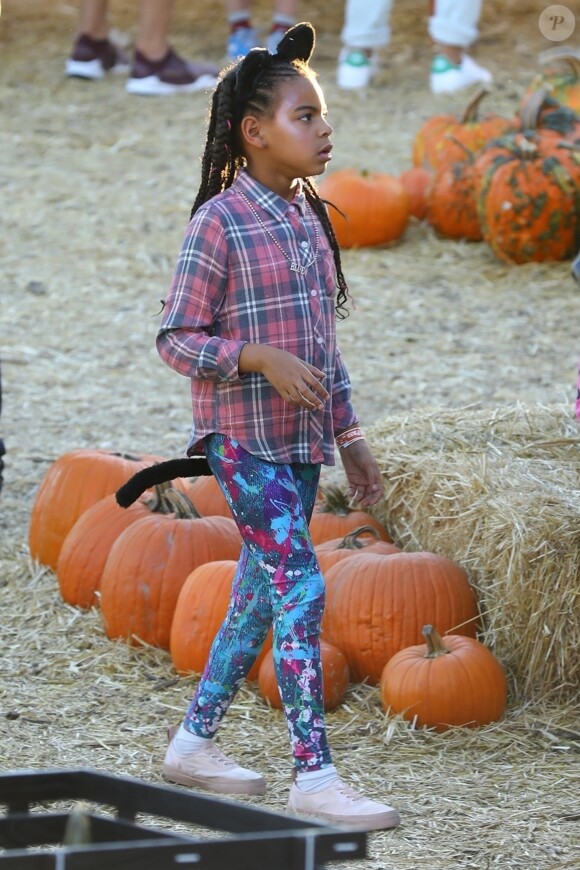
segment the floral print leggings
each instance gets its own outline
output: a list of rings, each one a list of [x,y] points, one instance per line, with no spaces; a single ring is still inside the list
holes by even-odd
[[[320,470],[317,464],[276,464],[247,453],[234,439],[214,433],[203,441],[208,462],[225,495],[243,540],[242,551],[233,584],[230,605],[225,619],[214,640],[207,663],[184,722],[186,729],[199,736],[209,737],[213,735],[255,660],[272,625],[274,663],[295,764],[298,770],[315,770],[332,763],[325,730],[319,636],[325,597],[324,582],[310,538],[308,525],[314,505]]]

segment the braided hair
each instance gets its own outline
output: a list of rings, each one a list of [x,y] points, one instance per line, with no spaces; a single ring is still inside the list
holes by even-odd
[[[290,28],[280,42],[274,55],[266,49],[254,48],[240,61],[224,71],[213,93],[209,117],[206,142],[201,162],[201,184],[191,211],[192,217],[203,204],[232,185],[246,161],[242,151],[238,125],[244,116],[250,112],[259,116],[270,116],[275,110],[280,83],[296,77],[314,78],[315,74],[308,64],[314,45],[315,36],[313,27],[307,22]],[[314,178],[303,178],[305,197],[319,219],[332,249],[337,273],[336,316],[342,320],[349,314],[346,305],[349,294],[342,268],[340,248],[327,211],[327,202],[320,197]]]

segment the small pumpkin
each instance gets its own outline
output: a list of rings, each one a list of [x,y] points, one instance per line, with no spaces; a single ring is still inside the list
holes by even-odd
[[[323,680],[323,687],[324,709],[328,711],[334,710],[343,702],[349,683],[349,668],[346,658],[339,648],[321,639],[320,645]],[[259,668],[258,685],[260,693],[269,703],[272,707],[282,710],[282,705],[274,665],[273,651],[270,649],[264,658]]]
[[[199,517],[184,493],[169,487],[163,491],[163,501],[174,509],[166,513],[166,508],[153,512],[131,524],[113,543],[103,570],[100,587],[102,616],[106,635],[111,639],[123,638],[133,644],[143,643],[168,649],[172,620],[180,591],[188,576],[199,565],[218,559],[237,559],[241,551],[241,538],[233,519],[219,516]]]
[[[327,573],[326,601],[322,624],[322,638],[340,647],[346,656],[353,681],[368,680],[370,684],[378,684],[385,664],[398,650],[420,642],[422,627],[430,620],[437,623],[443,631],[474,637],[478,626],[478,610],[476,596],[463,569],[451,560],[436,554],[425,552],[402,552],[384,556],[363,551],[335,565]]]
[[[432,182],[433,174],[429,168],[422,166],[414,166],[402,172],[399,177],[400,180],[408,194],[409,202],[410,215],[420,220],[424,218],[426,214],[429,188]]]
[[[66,537],[81,514],[104,497],[113,493],[136,472],[155,463],[159,457],[121,453],[100,449],[77,449],[61,455],[51,464],[42,480],[34,500],[30,516],[28,535],[29,550],[32,558],[56,571],[60,550]]]
[[[398,240],[403,234],[408,224],[410,213],[409,197],[400,179],[387,173],[361,171],[351,168],[332,172],[319,183],[319,194],[329,205],[329,216],[339,244],[342,248],[377,246]]]
[[[580,115],[572,109],[563,105],[553,97],[551,88],[545,86],[527,95],[517,116],[518,128],[523,131],[530,130],[554,136],[558,139],[565,139],[575,142],[580,142]]]
[[[429,190],[426,213],[426,220],[440,236],[452,239],[465,239],[469,241],[481,241],[483,237],[477,209],[476,192],[477,173],[474,169],[474,154],[465,148],[464,159],[436,172]]]
[[[339,537],[343,538],[349,532],[363,525],[372,526],[378,533],[382,540],[392,543],[392,540],[386,528],[368,512],[362,509],[351,507],[347,496],[339,486],[331,484],[319,486],[319,497],[315,504],[309,527],[312,542],[315,546],[329,540]]]
[[[490,140],[513,130],[514,120],[495,114],[480,116],[481,101],[489,94],[489,87],[483,86],[471,98],[461,115],[443,114],[433,116],[425,121],[417,133],[413,142],[412,161],[415,166],[427,167],[433,170],[444,170],[455,162],[463,160],[465,147],[472,152],[476,152]]]
[[[580,55],[572,53],[563,53],[559,48],[548,50],[540,54],[540,62],[543,68],[541,72],[533,80],[524,97],[524,101],[529,94],[539,89],[547,87],[551,90],[553,96],[557,101],[579,113],[580,113]]]
[[[237,565],[236,561],[219,559],[199,566],[188,575],[180,591],[175,608],[170,633],[169,647],[173,664],[177,672],[183,675],[190,673],[201,674],[205,667],[214,638],[227,613]],[[257,679],[260,666],[272,644],[272,633],[270,629],[264,644],[247,676],[250,681]]]
[[[387,555],[401,551],[395,544],[381,539],[377,530],[373,526],[366,525],[358,527],[343,537],[325,541],[314,547],[321,571],[325,573],[335,564],[358,553],[362,550]]]
[[[426,643],[405,648],[394,655],[385,665],[380,682],[380,695],[383,708],[388,712],[402,715],[407,721],[442,732],[453,726],[480,727],[499,720],[504,714],[507,696],[507,684],[503,667],[493,653],[476,639],[457,635],[447,635],[443,641],[431,624],[422,628]]]

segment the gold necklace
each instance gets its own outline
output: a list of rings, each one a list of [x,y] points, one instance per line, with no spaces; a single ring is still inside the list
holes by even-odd
[[[290,264],[290,270],[299,274],[304,275],[309,267],[315,263],[318,255],[320,238],[317,222],[314,219],[314,228],[316,241],[316,245],[314,253],[310,261],[303,265],[293,260],[281,245],[259,216],[254,206],[248,197],[240,189],[238,192],[250,209],[257,221],[264,231],[271,239]],[[311,207],[307,204],[310,212],[312,213]]]

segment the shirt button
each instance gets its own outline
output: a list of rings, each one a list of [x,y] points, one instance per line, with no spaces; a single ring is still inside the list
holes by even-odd
[[[317,295],[317,291],[315,289],[311,290],[311,296],[315,296]]]
[[[300,244],[300,246],[304,249],[308,248],[309,247],[309,243],[306,241],[302,241]]]
[[[316,340],[318,344],[322,344],[324,341],[325,340],[321,337],[318,337]]]

